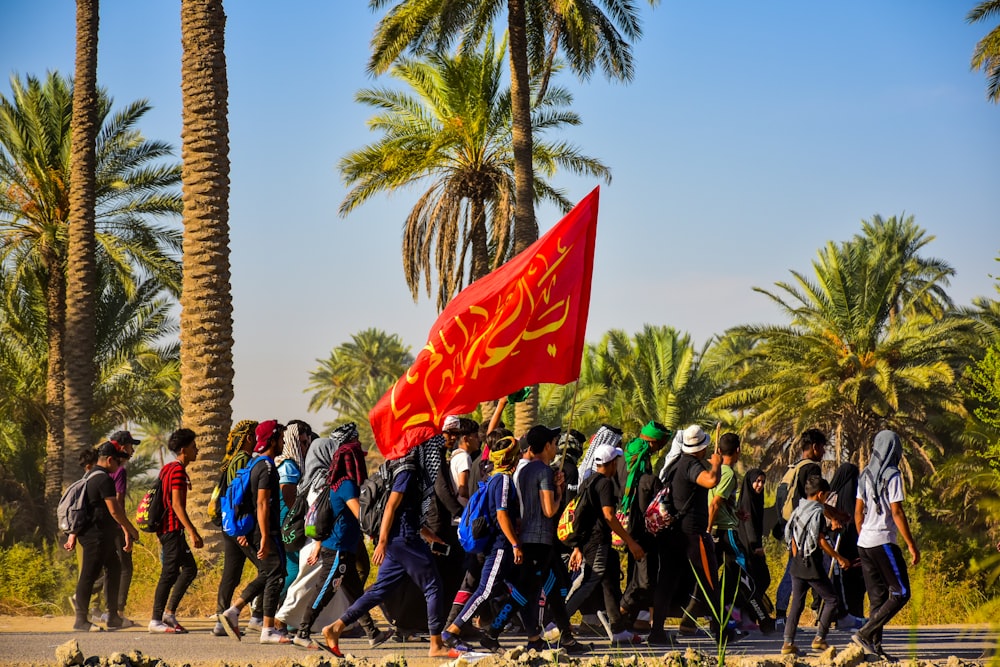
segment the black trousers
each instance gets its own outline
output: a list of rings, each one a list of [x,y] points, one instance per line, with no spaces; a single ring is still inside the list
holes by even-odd
[[[793,644],[800,617],[805,605],[806,592],[811,588],[815,596],[822,599],[824,603],[819,617],[816,636],[825,639],[829,630],[830,624],[837,609],[837,597],[829,580],[824,571],[822,578],[805,580],[792,575],[792,592],[784,632],[784,643]]]
[[[529,638],[541,635],[539,602],[542,591],[546,596],[546,604],[551,611],[555,622],[562,632],[565,640],[571,635],[570,618],[566,608],[566,599],[570,586],[569,576],[561,558],[552,545],[537,543],[521,543],[522,563],[516,570],[509,594],[505,598],[503,607],[511,604],[511,612],[495,619],[489,632],[492,637],[498,636],[510,614],[518,613]]]
[[[900,548],[895,544],[886,544],[869,548],[858,547],[860,558],[870,604],[870,616],[868,622],[858,631],[859,635],[877,645],[882,643],[883,628],[905,605],[911,597],[911,592],[907,567]]]
[[[234,537],[229,536],[223,532],[223,568],[217,596],[217,613],[221,614],[229,608],[232,603],[234,593],[241,580],[244,567],[247,560],[247,556]]]
[[[125,538],[124,532],[119,530],[115,533],[117,555],[120,562],[120,576],[117,596],[118,602],[118,612],[125,611],[133,573],[133,551],[124,552]],[[102,572],[95,583],[95,595],[99,597],[102,590],[107,598],[107,582]],[[99,608],[100,604],[99,598],[95,606]]]
[[[161,574],[154,595],[152,620],[161,621],[165,608],[175,612],[180,601],[197,574],[197,566],[183,530],[176,530],[158,536],[161,546]]]
[[[627,584],[622,597],[622,607],[633,619],[641,610],[647,610],[652,607],[659,567],[659,554],[656,548],[655,540],[647,534],[643,534],[636,539],[644,550],[646,555],[642,561],[636,561],[630,552],[627,553]]]
[[[321,548],[320,556],[321,560],[319,579],[322,583],[319,589],[315,591],[314,597],[298,631],[300,637],[309,637],[315,620],[332,600],[340,589],[344,590],[353,602],[363,595],[364,587],[358,570],[356,554],[349,552]],[[377,628],[369,613],[364,613],[358,622],[370,639],[377,634]]]
[[[240,598],[247,602],[262,594],[263,600],[262,608],[264,617],[275,617],[280,601],[280,596],[286,575],[285,558],[283,543],[278,535],[267,535],[262,537],[259,531],[255,531],[247,536],[249,546],[241,548],[246,556],[257,569],[258,573],[256,578],[247,585],[240,594]],[[267,556],[262,560],[256,558],[260,547],[261,539],[269,540],[269,548]]]
[[[604,610],[608,616],[613,634],[624,630],[624,621],[620,610],[622,595],[620,565],[618,553],[610,544],[590,544],[583,551],[583,573],[573,582],[566,604],[567,612],[571,617],[596,588],[600,585],[604,601]]]
[[[77,542],[83,552],[76,592],[77,605],[76,624],[89,623],[87,604],[99,575],[104,572],[106,587],[106,597],[109,619],[116,617],[119,611],[118,602],[121,568],[117,550],[116,533],[122,533],[116,523],[113,531],[102,531],[94,524],[77,536]]]

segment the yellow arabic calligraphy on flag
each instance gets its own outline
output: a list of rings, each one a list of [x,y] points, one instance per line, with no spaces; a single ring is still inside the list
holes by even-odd
[[[472,412],[480,401],[491,400],[538,382],[568,383],[578,378],[588,315],[599,193],[596,188],[551,230],[508,263],[466,288],[450,302],[433,326],[427,341],[408,371],[385,394],[369,415],[378,448],[388,458],[397,458],[436,432],[446,415]]]

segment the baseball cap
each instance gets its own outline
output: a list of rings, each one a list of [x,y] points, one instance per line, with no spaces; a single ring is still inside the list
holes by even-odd
[[[608,444],[604,444],[598,446],[594,456],[594,466],[604,465],[619,457],[623,456],[623,449]]]
[[[108,440],[120,446],[131,444],[132,445],[139,445],[141,441],[134,438],[128,430],[120,430],[113,433]]]
[[[122,449],[112,441],[105,441],[98,446],[97,453],[99,458],[108,457],[113,457],[120,460],[125,460],[129,458],[129,455]]]
[[[276,430],[285,428],[276,420],[267,420],[260,423],[255,429],[256,443],[254,449],[254,453],[259,453],[267,449],[269,442]]]

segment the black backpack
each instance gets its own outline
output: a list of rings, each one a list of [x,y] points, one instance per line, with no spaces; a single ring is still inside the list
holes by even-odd
[[[299,489],[296,499],[282,523],[281,528],[281,537],[287,551],[295,552],[300,551],[305,544],[306,539],[305,528],[305,520],[309,507],[306,489]]]
[[[390,461],[385,461],[377,470],[362,483],[359,493],[359,521],[362,533],[377,541],[379,535],[382,519],[391,490],[393,477],[393,471]]]

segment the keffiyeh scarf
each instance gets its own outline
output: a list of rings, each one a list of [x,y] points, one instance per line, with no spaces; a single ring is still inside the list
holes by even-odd
[[[242,420],[234,425],[228,436],[226,450],[219,470],[226,470],[230,461],[234,455],[240,448],[246,437],[253,437],[258,424],[256,420]]]

